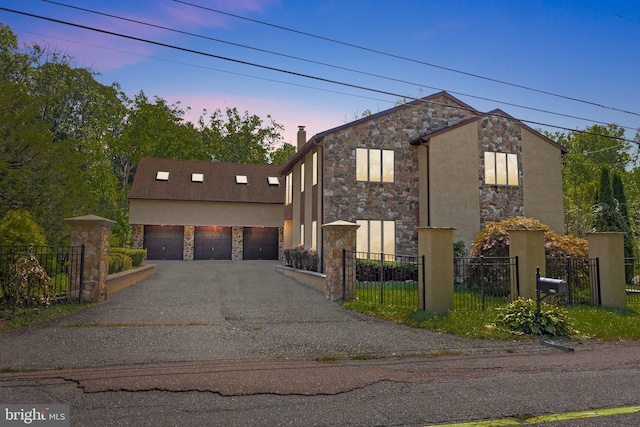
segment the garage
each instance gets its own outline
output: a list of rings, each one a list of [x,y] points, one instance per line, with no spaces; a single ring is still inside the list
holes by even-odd
[[[182,226],[152,226],[148,225],[144,227],[144,246],[147,251],[147,259],[152,260],[183,260],[184,231]]]
[[[194,243],[194,260],[232,260],[232,231],[231,227],[212,226],[199,226],[195,228]]]
[[[243,260],[278,260],[278,243],[279,229],[277,228],[265,227],[245,227],[243,233]]]

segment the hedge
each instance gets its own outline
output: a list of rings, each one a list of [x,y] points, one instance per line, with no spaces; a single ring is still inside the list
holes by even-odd
[[[110,254],[123,254],[129,256],[132,260],[132,266],[137,267],[141,265],[146,257],[147,251],[143,249],[114,248],[110,248]]]
[[[123,253],[110,253],[108,258],[109,262],[109,269],[108,273],[112,274],[127,270],[132,268],[133,264],[131,257]]]

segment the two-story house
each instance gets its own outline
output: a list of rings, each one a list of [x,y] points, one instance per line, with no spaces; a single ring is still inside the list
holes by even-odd
[[[499,110],[482,113],[444,91],[317,134],[307,141],[304,126],[298,130],[298,151],[280,171],[286,182],[284,237],[284,248],[300,245],[322,251],[322,225],[339,220],[358,223],[357,251],[414,256],[417,252],[417,227],[455,227],[454,241],[462,240],[468,245],[488,222],[516,216],[534,217],[560,233],[564,233],[561,166],[564,148],[539,132]]]

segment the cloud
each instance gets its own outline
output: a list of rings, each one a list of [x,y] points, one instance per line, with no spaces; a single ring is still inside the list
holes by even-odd
[[[214,27],[229,28],[236,19],[222,13],[217,13],[212,10],[241,15],[245,12],[263,13],[273,5],[280,3],[279,0],[211,0],[192,3],[203,7],[196,7],[181,3],[175,3],[167,4],[163,6],[165,17],[169,18],[171,22],[183,23],[205,27]]]

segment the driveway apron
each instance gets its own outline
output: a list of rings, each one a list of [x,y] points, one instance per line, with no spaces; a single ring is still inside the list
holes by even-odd
[[[155,274],[143,281],[113,294],[105,301],[43,325],[0,333],[0,369],[42,369],[191,361],[310,360],[332,356],[405,356],[429,354],[445,350],[461,352],[512,351],[522,346],[534,351],[537,344],[529,342],[497,342],[468,339],[416,329],[374,319],[342,308],[339,304],[328,301],[323,294],[276,272],[274,261],[156,261]]]

